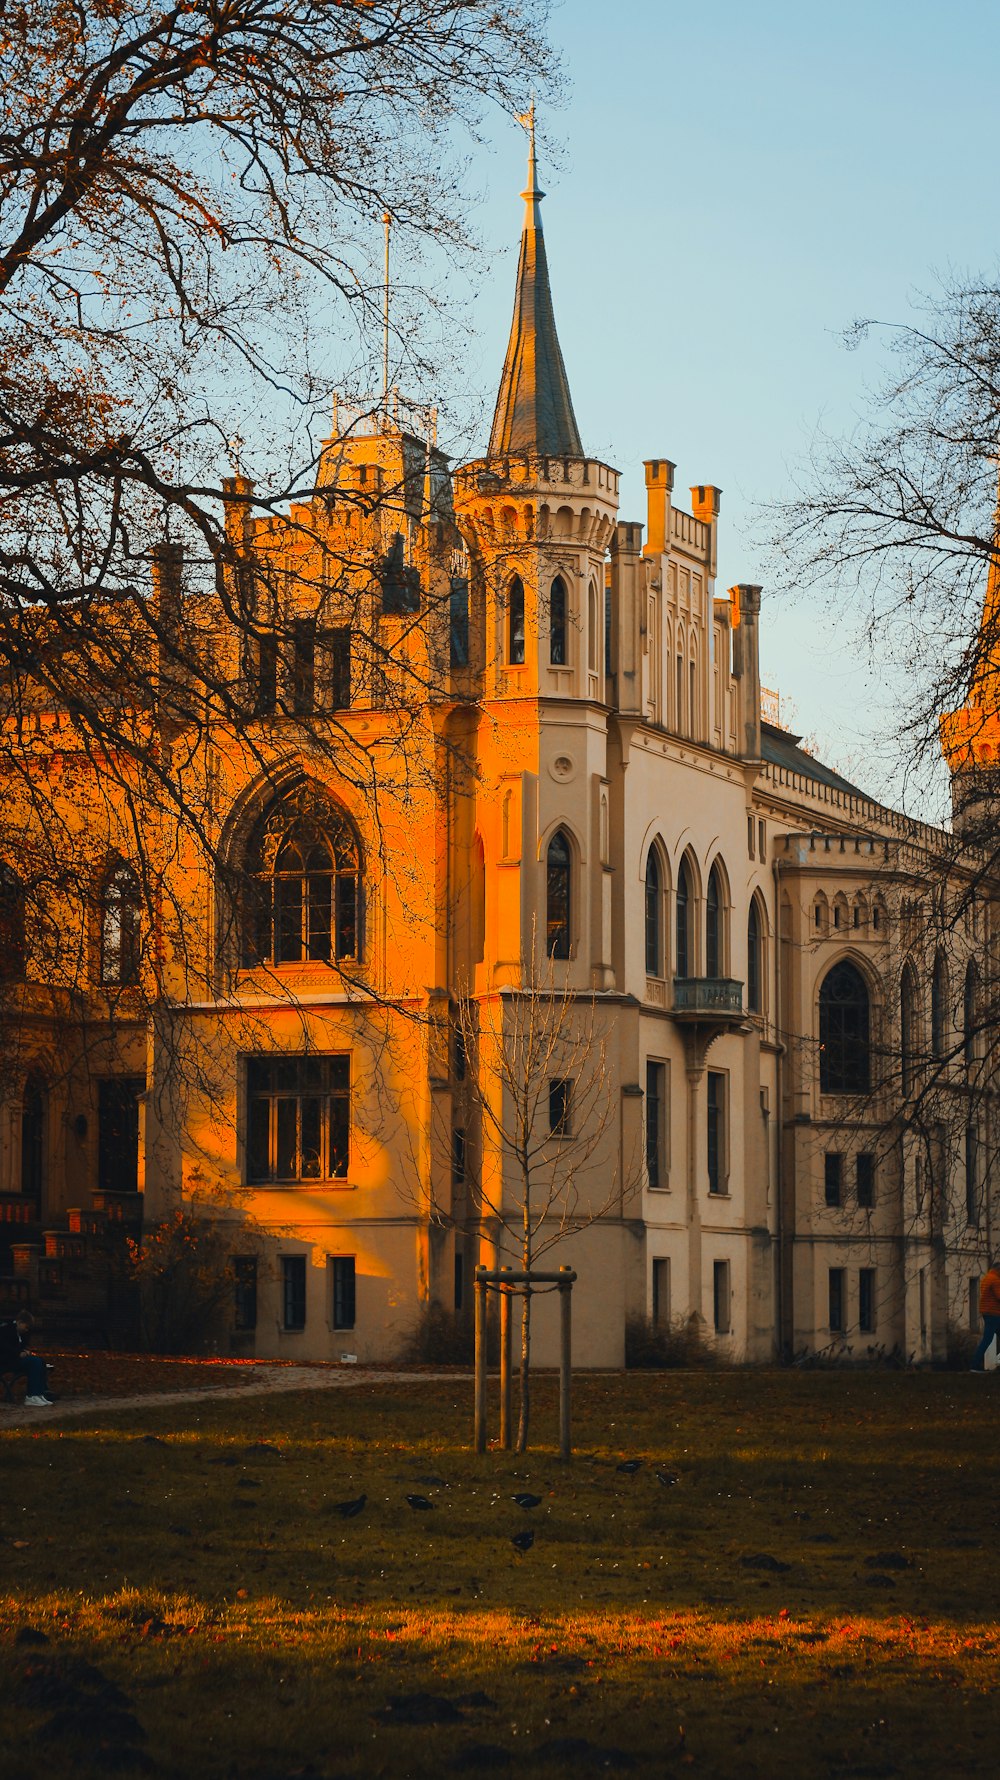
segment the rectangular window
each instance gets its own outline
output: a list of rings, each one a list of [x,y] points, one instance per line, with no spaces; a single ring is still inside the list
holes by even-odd
[[[291,670],[293,710],[302,715],[314,709],[315,695],[315,625],[311,619],[298,619],[292,623],[292,651]]]
[[[763,862],[766,858],[766,825],[764,820],[760,819],[758,825],[758,857]]]
[[[710,1194],[725,1194],[728,1189],[726,1146],[727,1141],[726,1122],[726,1075],[720,1072],[707,1071],[707,1154],[709,1189]]]
[[[306,1324],[306,1256],[281,1256],[282,1283],[283,1327],[291,1331],[304,1329]]]
[[[549,1131],[552,1136],[565,1137],[571,1136],[572,1124],[572,1082],[566,1079],[559,1078],[549,1081]]]
[[[855,1158],[857,1203],[860,1209],[871,1209],[875,1202],[875,1155],[870,1152],[859,1152]]]
[[[670,1268],[670,1259],[663,1257],[655,1257],[652,1262],[652,1321],[655,1328],[664,1328],[669,1325],[671,1313],[670,1299],[671,1295]]]
[[[824,1185],[825,1203],[827,1207],[839,1207],[842,1202],[842,1190],[843,1156],[838,1152],[826,1152],[824,1159]]]
[[[450,666],[455,667],[465,667],[469,660],[469,582],[467,577],[453,575],[451,579],[449,608],[450,622]]]
[[[976,1127],[970,1124],[966,1127],[965,1144],[965,1181],[967,1222],[971,1225],[978,1225],[980,1216],[979,1193],[978,1133]]]
[[[101,1191],[136,1192],[138,1184],[139,1137],[139,1099],[145,1090],[145,1078],[108,1078],[100,1081],[98,1092],[98,1186]],[[28,1122],[28,1141],[22,1156],[23,1179],[38,1182],[43,1164],[41,1122]],[[32,1169],[30,1165],[34,1159],[37,1165]]]
[[[465,1033],[460,1018],[453,1029],[453,1054],[452,1059],[454,1080],[459,1083],[465,1081],[467,1069],[467,1053]]]
[[[279,654],[277,638],[273,631],[260,636],[255,645],[256,665],[254,699],[257,715],[272,715],[277,708],[278,665]]]
[[[828,1281],[829,1315],[829,1328],[831,1333],[843,1333],[845,1328],[845,1272],[843,1268],[834,1268],[829,1270]]]
[[[338,627],[327,632],[325,637],[326,673],[330,709],[338,710],[350,708],[352,700],[352,669],[351,630],[346,627]]]
[[[356,1262],[354,1256],[338,1256],[329,1258],[329,1269],[331,1277],[332,1312],[332,1325],[335,1330],[353,1330],[356,1322]]]
[[[751,815],[747,817],[747,830],[748,852],[750,858],[753,860],[755,851],[755,820]]]
[[[247,1060],[246,1170],[249,1184],[346,1179],[348,1173],[350,1140],[350,1058],[345,1055],[326,1056],[254,1057]]]
[[[454,1129],[452,1133],[452,1151],[451,1170],[452,1186],[464,1185],[466,1178],[466,1135],[464,1129]]]
[[[258,1261],[256,1256],[243,1255],[233,1257],[234,1297],[234,1321],[236,1331],[253,1331],[257,1326]]]
[[[860,1269],[859,1274],[859,1307],[858,1320],[860,1332],[871,1333],[875,1331],[875,1283],[876,1275],[874,1269]]]
[[[667,1066],[661,1062],[647,1061],[645,1096],[647,1184],[650,1190],[664,1190],[669,1186],[668,1169],[669,1162],[668,1127],[669,1112],[667,1094]]]
[[[714,1328],[716,1334],[726,1334],[730,1332],[731,1324],[730,1290],[730,1265],[728,1261],[716,1261],[713,1266],[713,1296]]]
[[[460,1253],[456,1253],[454,1257],[454,1308],[456,1312],[461,1312],[464,1307],[464,1256]]]

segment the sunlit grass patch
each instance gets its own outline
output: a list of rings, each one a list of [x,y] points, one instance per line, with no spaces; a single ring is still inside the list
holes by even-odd
[[[567,1470],[547,1448],[524,1457],[469,1452],[471,1397],[465,1380],[231,1403],[218,1401],[9,1435],[0,1443],[7,1481],[3,1517],[6,1742],[0,1775],[50,1770],[87,1774],[145,1755],[164,1772],[231,1775],[443,1774],[527,1765],[530,1772],[606,1771],[817,1774],[992,1773],[996,1734],[992,1463],[981,1438],[982,1382],[959,1379],[729,1374],[580,1380],[575,1407],[579,1456]],[[130,1701],[107,1709],[122,1734],[98,1751],[71,1736],[74,1710],[90,1732],[102,1686]],[[554,1387],[539,1381],[539,1433],[554,1419]],[[83,1658],[104,1680],[59,1671]],[[365,1495],[364,1510],[345,1520],[336,1505]],[[522,1555],[510,1540],[529,1526],[536,1538]],[[511,1501],[524,1488],[541,1498],[529,1512]],[[617,1470],[624,1455],[643,1459],[634,1477]],[[415,1512],[405,1498],[419,1491],[433,1507]]]

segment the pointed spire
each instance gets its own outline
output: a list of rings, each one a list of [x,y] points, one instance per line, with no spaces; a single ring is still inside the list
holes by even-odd
[[[526,207],[522,236],[512,325],[489,445],[489,457],[518,454],[582,457],[583,452],[556,330],[539,206],[544,195],[537,182],[534,103],[520,121],[529,131],[528,181],[522,196]]]

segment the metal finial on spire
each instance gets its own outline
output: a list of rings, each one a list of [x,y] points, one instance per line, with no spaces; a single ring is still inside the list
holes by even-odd
[[[389,384],[390,313],[390,239],[391,217],[387,210],[383,217],[385,236],[384,263],[383,349],[383,388],[382,397],[384,414],[388,414]]]
[[[528,179],[526,189],[521,195],[527,205],[526,226],[541,228],[538,206],[546,194],[538,187],[536,157],[535,114],[535,103],[533,97],[529,109],[526,113],[518,115],[518,121],[527,130],[529,138]]]

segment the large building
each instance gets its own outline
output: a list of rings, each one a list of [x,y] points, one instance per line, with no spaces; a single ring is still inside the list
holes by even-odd
[[[172,801],[123,769],[116,780],[37,685],[7,711],[7,807],[20,813],[2,871],[6,1046],[0,1192],[21,1296],[66,1291],[59,1264],[102,1218],[142,1203],[146,1228],[186,1204],[225,1216],[236,1263],[232,1344],[266,1356],[390,1358],[430,1304],[467,1312],[477,1262],[517,1262],[526,1174],[513,1133],[527,1089],[538,1244],[560,1235],[543,1264],[575,1267],[575,1359],[582,1365],[621,1365],[628,1319],[692,1319],[736,1359],[811,1352],[943,1357],[951,1324],[965,1328],[989,1238],[991,1123],[977,1013],[994,935],[989,886],[965,896],[948,837],[874,803],[761,713],[758,586],[715,589],[720,489],[704,482],[679,502],[672,460],[649,457],[646,524],[618,518],[618,473],[583,449],[556,332],[532,153],[512,329],[487,450],[454,471],[409,411],[389,396],[363,421],[339,409],[310,500],[277,517],[254,516],[251,486],[235,475],[228,486],[235,596],[195,594],[179,551],[163,547],[151,596],[162,627],[196,628],[217,677],[244,690],[246,720],[161,736],[180,795]],[[75,864],[44,944],[21,904],[42,806]],[[131,811],[148,796],[150,841],[141,867],[132,856]],[[535,1355],[553,1357],[552,1300],[539,1299]],[[47,787],[44,806],[23,795],[33,778]]]

